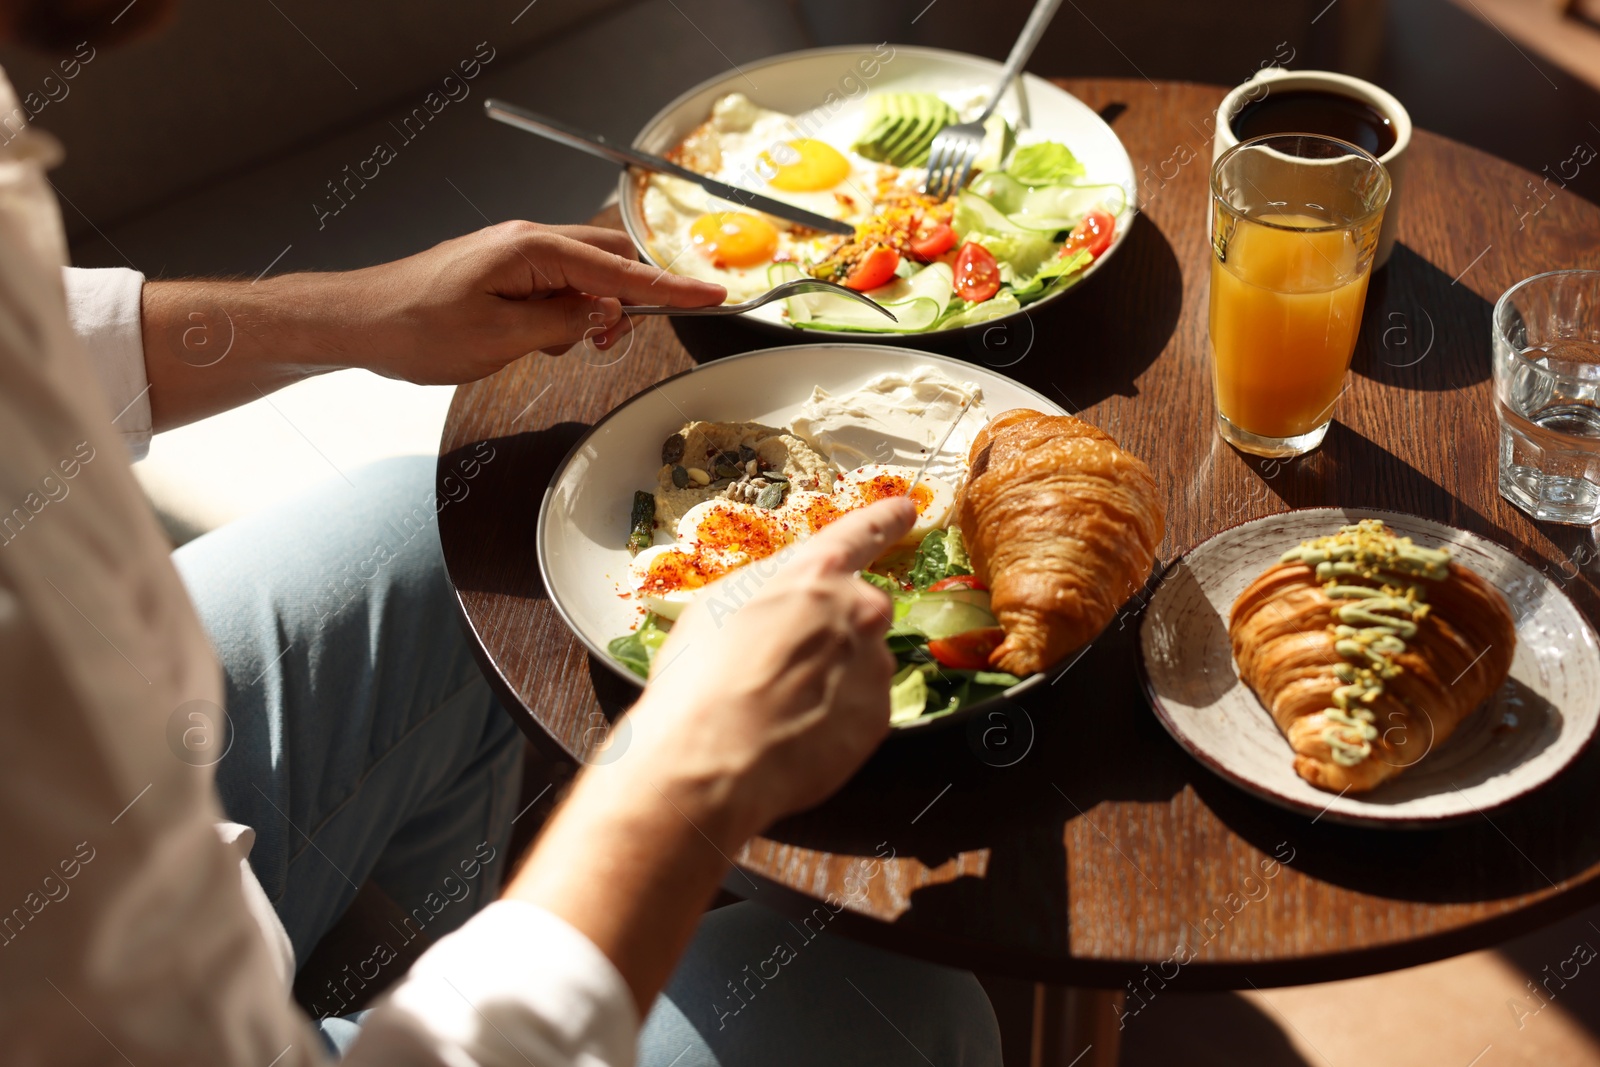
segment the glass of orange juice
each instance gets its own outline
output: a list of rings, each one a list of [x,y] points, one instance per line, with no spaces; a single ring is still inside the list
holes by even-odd
[[[1217,428],[1224,439],[1242,451],[1271,457],[1298,456],[1318,447],[1325,436],[1353,354],[1381,223],[1392,186],[1382,163],[1361,148],[1333,137],[1282,133],[1241,142],[1216,159],[1211,178],[1212,261],[1209,322]]]

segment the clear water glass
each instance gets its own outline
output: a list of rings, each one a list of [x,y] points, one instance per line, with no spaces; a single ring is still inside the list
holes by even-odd
[[[1564,270],[1533,276],[1512,287],[1498,301],[1493,312],[1492,333],[1495,392],[1499,431],[1499,488],[1502,495],[1538,521],[1588,525],[1600,521],[1600,271]]]

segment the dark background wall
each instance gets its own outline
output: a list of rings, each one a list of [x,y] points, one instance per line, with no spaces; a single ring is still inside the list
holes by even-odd
[[[1024,0],[540,0],[317,2],[313,0],[189,0],[162,35],[117,50],[101,49],[36,120],[68,144],[68,160],[54,175],[78,261],[91,265],[131,263],[152,275],[224,270],[254,274],[286,246],[292,249],[275,269],[348,266],[403,252],[493,219],[517,216],[572,222],[591,214],[612,188],[615,173],[606,165],[490,127],[476,113],[476,98],[493,91],[624,139],[675,93],[734,64],[795,47],[886,40],[1003,56],[1031,6]],[[1579,140],[1600,144],[1600,99],[1586,84],[1517,45],[1449,0],[1072,0],[1063,6],[1029,68],[1042,75],[1101,75],[1236,84],[1275,56],[1292,55],[1290,67],[1338,69],[1377,81],[1404,101],[1418,124],[1538,170],[1567,158]],[[369,134],[402,116],[481,42],[496,50],[470,105],[449,110],[363,201],[319,229],[310,206],[326,181],[373,143]],[[0,59],[21,94],[44,85],[52,61],[0,48]],[[1572,191],[1600,201],[1600,168],[1590,168],[1572,184]]]

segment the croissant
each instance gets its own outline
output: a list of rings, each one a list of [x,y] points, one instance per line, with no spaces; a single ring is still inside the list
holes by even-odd
[[[1313,786],[1337,792],[1366,792],[1415,763],[1449,736],[1508,676],[1515,648],[1515,624],[1503,596],[1474,572],[1451,561],[1448,550],[1422,548],[1388,530],[1380,520],[1366,520],[1291,550],[1243,591],[1232,607],[1229,634],[1241,677],[1261,700],[1295,752],[1294,770]]]
[[[1048,416],[1028,409],[1014,409],[994,417],[977,435],[969,456],[969,476],[959,504],[958,520],[977,574],[991,589],[991,605],[1006,635],[990,657],[991,666],[1020,676],[1042,670],[1094,638],[1112,619],[1120,605],[1147,581],[1164,534],[1164,507],[1150,470],[1103,431],[1072,416]]]

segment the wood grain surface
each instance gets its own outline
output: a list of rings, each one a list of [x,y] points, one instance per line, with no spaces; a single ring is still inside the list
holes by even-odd
[[[1554,919],[1600,897],[1600,758],[1592,748],[1550,786],[1461,828],[1391,833],[1316,822],[1255,800],[1201,768],[1165,734],[1139,692],[1135,667],[1136,600],[1054,685],[996,718],[926,737],[890,742],[836,798],[748,843],[725,883],[729,890],[794,914],[816,913],[833,930],[916,956],[1033,979],[1102,987],[1205,989],[1320,981],[1408,965],[1472,949]],[[1168,494],[1167,561],[1222,527],[1294,507],[1339,504],[1410,511],[1488,536],[1555,576],[1592,621],[1598,617],[1596,548],[1587,530],[1534,524],[1497,496],[1488,317],[1496,296],[1520,278],[1552,268],[1600,266],[1600,210],[1505,162],[1421,131],[1411,145],[1398,248],[1371,286],[1353,371],[1324,446],[1298,462],[1265,461],[1237,454],[1214,435],[1207,355],[1207,179],[1217,87],[1137,80],[1061,82],[1113,122],[1140,173],[1144,211],[1117,257],[1090,282],[1029,319],[929,345],[995,368],[1053,396],[1110,432],[1155,469]],[[440,527],[447,564],[484,667],[532,737],[581,760],[636,693],[590,660],[545,598],[534,551],[535,516],[551,473],[584,427],[651,382],[727,353],[792,342],[737,322],[646,320],[617,354],[526,359],[456,393],[440,450]]]

